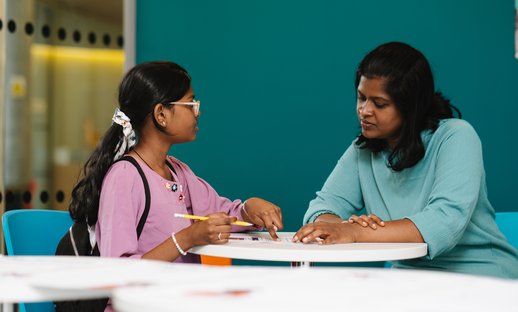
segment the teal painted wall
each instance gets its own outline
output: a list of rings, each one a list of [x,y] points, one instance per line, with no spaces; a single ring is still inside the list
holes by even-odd
[[[199,137],[196,142],[174,147],[172,152],[217,189],[220,194],[231,198],[264,197],[283,207],[286,230],[297,230],[308,202],[322,185],[338,159],[359,131],[355,115],[354,73],[357,64],[366,53],[382,42],[395,40],[407,42],[424,52],[432,64],[438,89],[447,95],[462,111],[465,119],[474,125],[482,138],[490,198],[497,211],[518,210],[518,202],[515,198],[518,172],[516,135],[516,119],[518,115],[518,61],[514,57],[514,38],[515,0],[456,0],[415,1],[411,0],[327,1],[236,0],[206,1],[138,0],[137,5],[137,62],[164,59],[175,61],[186,67],[191,74],[196,95],[202,101]]]

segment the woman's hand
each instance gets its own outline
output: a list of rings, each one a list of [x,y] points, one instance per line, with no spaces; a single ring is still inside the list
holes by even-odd
[[[185,238],[189,240],[188,244],[189,248],[196,246],[200,246],[210,244],[223,244],[228,242],[231,230],[231,223],[236,221],[238,217],[232,216],[232,217],[222,212],[207,214],[208,220],[194,222],[191,226],[179,232],[179,236],[182,231],[189,231]]]
[[[319,244],[325,244],[348,243],[356,242],[356,234],[352,225],[348,223],[345,223],[315,222],[315,223],[308,224],[299,229],[292,239],[292,242],[311,243],[316,242]]]
[[[252,223],[256,225],[261,226],[267,229],[273,239],[277,241],[278,237],[276,233],[279,229],[283,229],[281,209],[277,206],[272,203],[267,201],[260,198],[249,198],[246,202],[242,209],[241,214],[244,220]]]
[[[372,229],[376,230],[378,225],[384,227],[385,225],[384,221],[380,219],[377,215],[373,214],[369,214],[367,217],[367,215],[363,215],[359,216],[353,215],[347,221],[351,224],[356,223],[364,227],[370,226]]]

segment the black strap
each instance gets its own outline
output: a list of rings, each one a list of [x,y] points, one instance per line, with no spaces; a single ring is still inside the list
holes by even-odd
[[[117,161],[121,161],[124,160],[129,162],[135,166],[139,173],[142,179],[144,186],[146,202],[144,211],[139,221],[137,228],[137,238],[139,238],[142,232],[148,216],[150,208],[150,200],[151,202],[149,185],[145,175],[142,169],[139,164],[133,157],[129,156],[124,156]],[[166,161],[167,166],[176,174],[176,172],[172,164],[167,160]]]
[[[148,216],[150,208],[150,191],[148,182],[142,169],[138,163],[133,157],[129,156],[125,156],[120,159],[117,161],[121,161],[123,160],[127,161],[131,163],[135,166],[139,173],[142,179],[144,186],[146,202],[144,211],[139,221],[137,228],[137,238],[139,238],[142,232]]]

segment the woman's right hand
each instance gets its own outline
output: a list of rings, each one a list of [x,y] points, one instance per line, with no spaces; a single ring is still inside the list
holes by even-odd
[[[384,221],[374,214],[365,215],[357,216],[353,214],[347,221],[351,224],[356,223],[364,227],[370,226],[372,229],[376,230],[378,225],[384,227],[385,225]]]
[[[237,217],[228,215],[222,212],[205,215],[209,218],[207,220],[194,222],[192,225],[181,231],[187,231],[189,232],[187,236],[190,241],[189,248],[197,246],[201,246],[209,244],[223,244],[228,242],[231,230],[231,223],[237,221]]]

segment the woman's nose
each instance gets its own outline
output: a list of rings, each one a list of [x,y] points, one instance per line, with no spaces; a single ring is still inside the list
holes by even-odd
[[[359,113],[363,115],[367,115],[372,113],[372,108],[370,104],[369,106],[369,102],[370,101],[366,100],[364,102],[360,104],[358,109]]]

